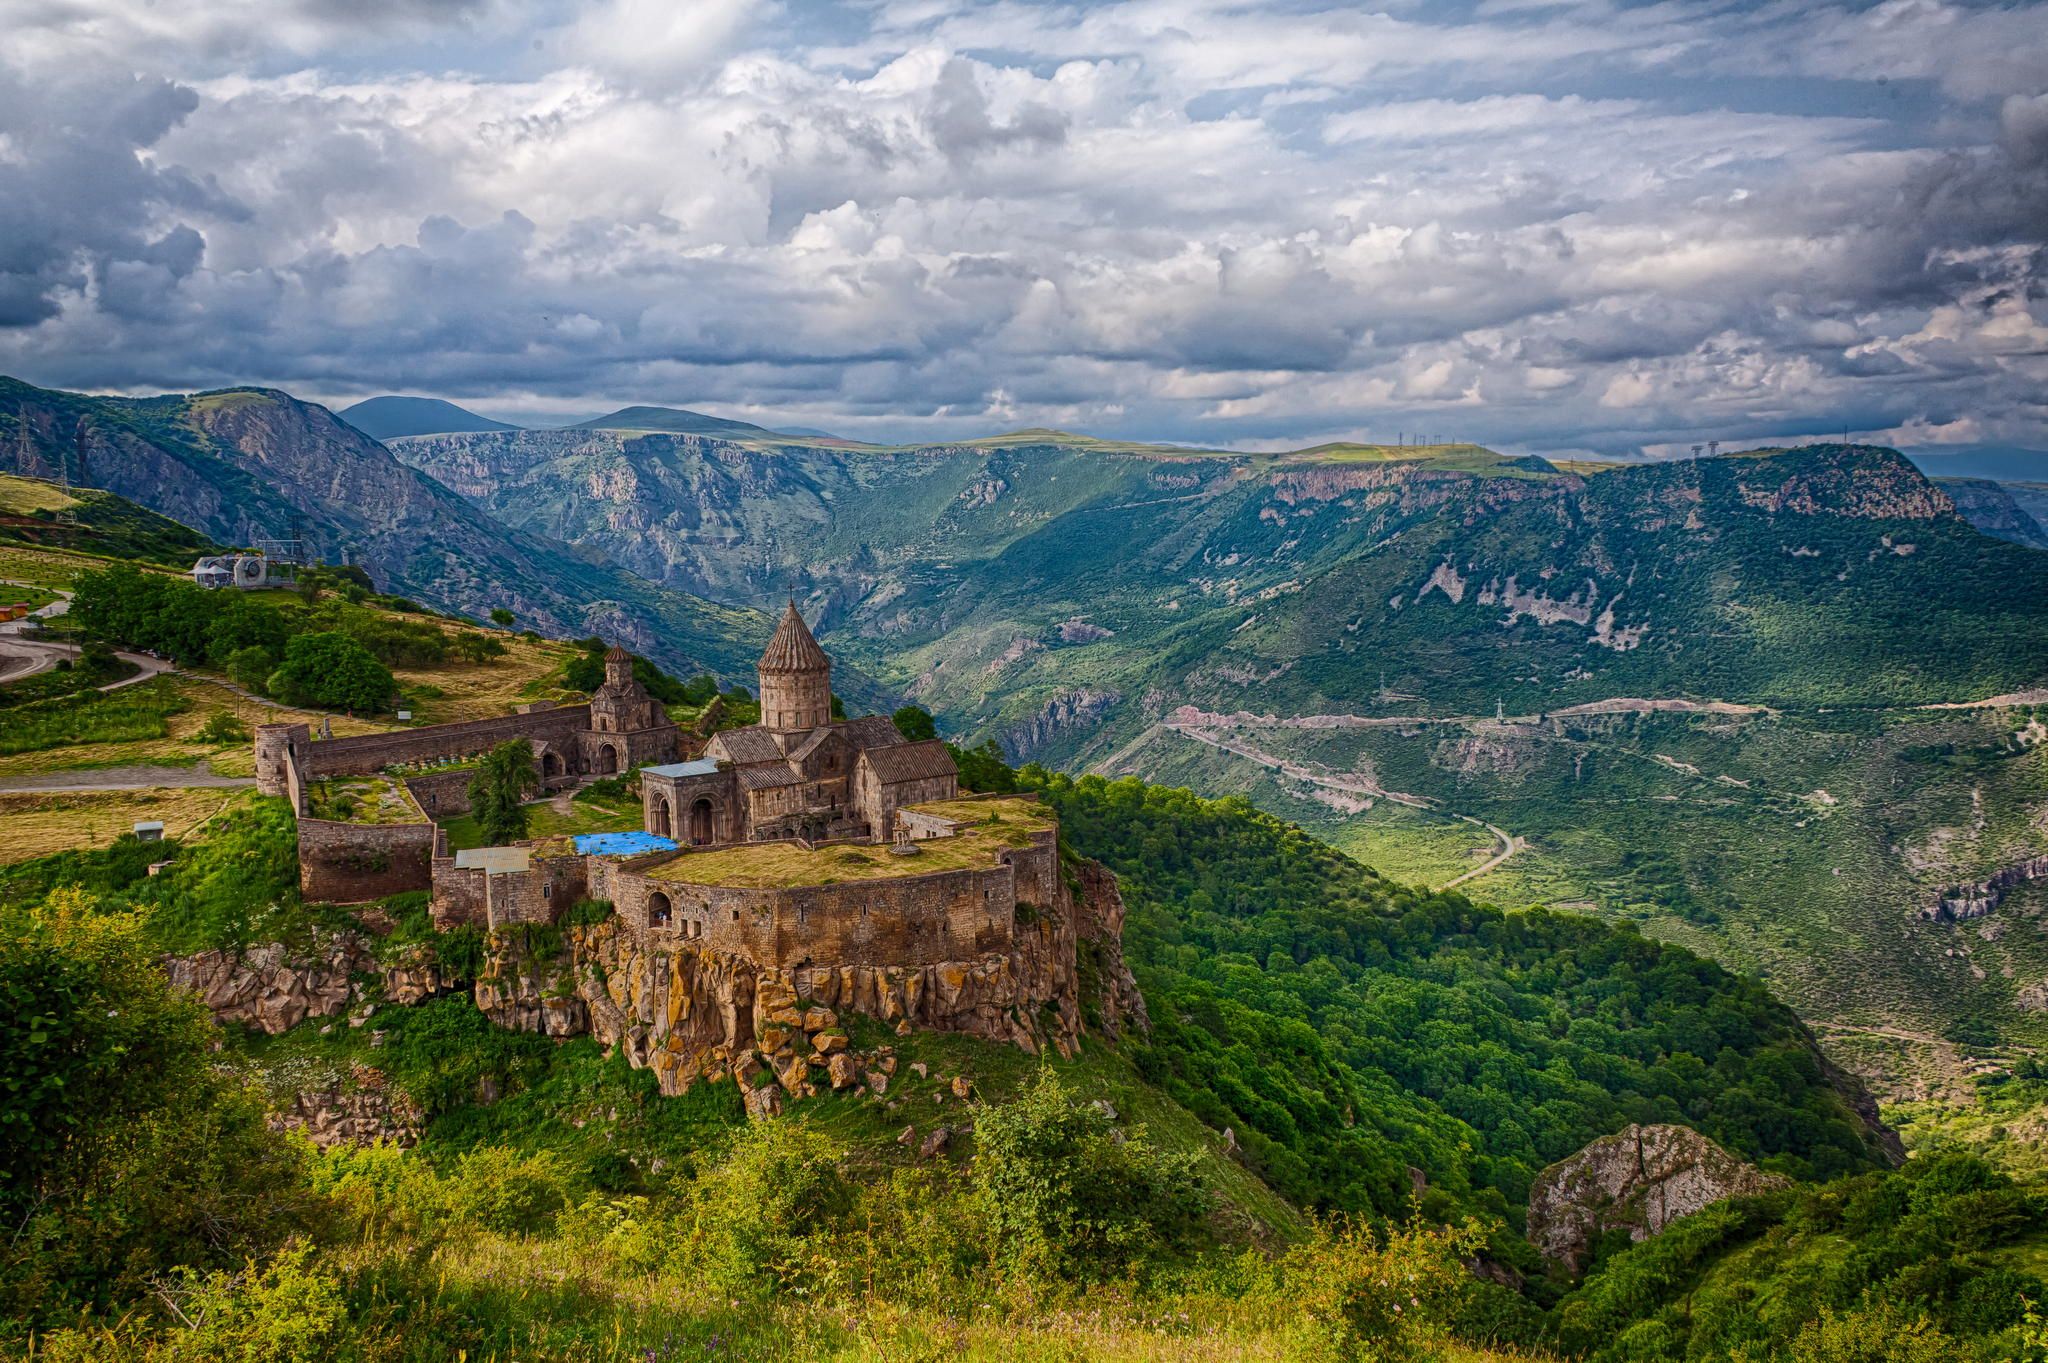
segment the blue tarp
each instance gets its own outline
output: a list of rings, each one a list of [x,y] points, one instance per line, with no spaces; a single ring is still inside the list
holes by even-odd
[[[676,850],[679,844],[673,840],[641,831],[578,835],[573,838],[578,854],[633,856],[656,851]]]

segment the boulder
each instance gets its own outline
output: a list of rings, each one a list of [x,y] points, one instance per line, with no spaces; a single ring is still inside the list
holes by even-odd
[[[744,1108],[749,1119],[760,1120],[780,1115],[784,1109],[784,1091],[775,1084],[771,1083],[758,1088],[748,1089],[744,1091]]]
[[[927,1135],[919,1148],[919,1158],[927,1160],[934,1159],[950,1145],[951,1133],[947,1127],[941,1126],[936,1128]]]
[[[1638,1242],[1658,1233],[1673,1222],[1727,1198],[1766,1192],[1789,1185],[1782,1177],[1760,1171],[1693,1130],[1677,1125],[1631,1125],[1616,1135],[1597,1139],[1575,1154],[1543,1170],[1531,1188],[1527,1226],[1528,1239],[1546,1257],[1581,1272],[1596,1238],[1612,1230],[1624,1229]]]
[[[841,1050],[831,1055],[827,1063],[827,1071],[831,1087],[835,1090],[845,1090],[858,1082],[858,1069],[852,1057]]]

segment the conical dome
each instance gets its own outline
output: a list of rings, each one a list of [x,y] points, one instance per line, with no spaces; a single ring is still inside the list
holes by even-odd
[[[792,601],[788,606],[775,634],[760,659],[757,667],[763,672],[808,672],[830,670],[830,660],[817,642]]]

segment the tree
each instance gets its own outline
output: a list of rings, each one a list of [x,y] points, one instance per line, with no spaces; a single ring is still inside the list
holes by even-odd
[[[1196,1233],[1208,1201],[1193,1173],[1199,1157],[1192,1151],[1168,1152],[1151,1145],[1141,1127],[1121,1133],[1107,1107],[1074,1099],[1049,1067],[1014,1101],[976,1113],[973,1179],[980,1218],[997,1262],[1026,1273],[1073,1279],[1116,1276],[1134,1261],[1163,1249],[1180,1247]]]
[[[505,645],[489,635],[465,632],[456,635],[453,641],[454,652],[465,661],[474,664],[480,664],[492,658],[502,656],[505,652]]]
[[[247,690],[262,693],[271,673],[276,670],[276,659],[270,650],[257,644],[235,650],[225,661],[225,670],[234,682]]]
[[[897,709],[892,716],[893,724],[907,741],[921,741],[935,738],[937,734],[934,717],[921,706],[910,704]]]
[[[527,830],[527,814],[523,802],[527,793],[540,785],[529,741],[517,738],[497,745],[485,755],[467,787],[473,813],[488,845],[502,845],[525,837]]]
[[[489,617],[492,622],[502,628],[511,628],[516,618],[514,612],[504,607],[495,607],[489,613]]]
[[[295,635],[286,643],[284,661],[268,679],[269,693],[290,704],[367,711],[382,710],[396,691],[392,673],[355,639],[336,630]]]
[[[267,1130],[262,1100],[214,1060],[217,1032],[194,996],[170,987],[138,916],[101,912],[78,890],[57,890],[39,908],[0,911],[0,1005],[11,1024],[0,1030],[0,1225],[0,1318],[34,1326],[135,1298],[150,1280],[178,1265],[225,1264],[274,1244],[304,1215],[300,1148]]]

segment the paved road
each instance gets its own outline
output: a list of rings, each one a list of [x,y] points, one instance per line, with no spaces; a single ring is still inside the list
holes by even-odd
[[[59,593],[59,599],[35,611],[25,620],[0,623],[0,683],[17,681],[53,669],[59,660],[78,656],[80,649],[74,645],[31,640],[22,637],[22,629],[29,621],[52,618],[68,612],[72,593],[60,589],[48,588]],[[114,655],[139,669],[134,675],[96,688],[101,691],[112,691],[137,684],[174,668],[170,662],[143,654],[121,651]],[[0,580],[0,585],[36,585]]]

